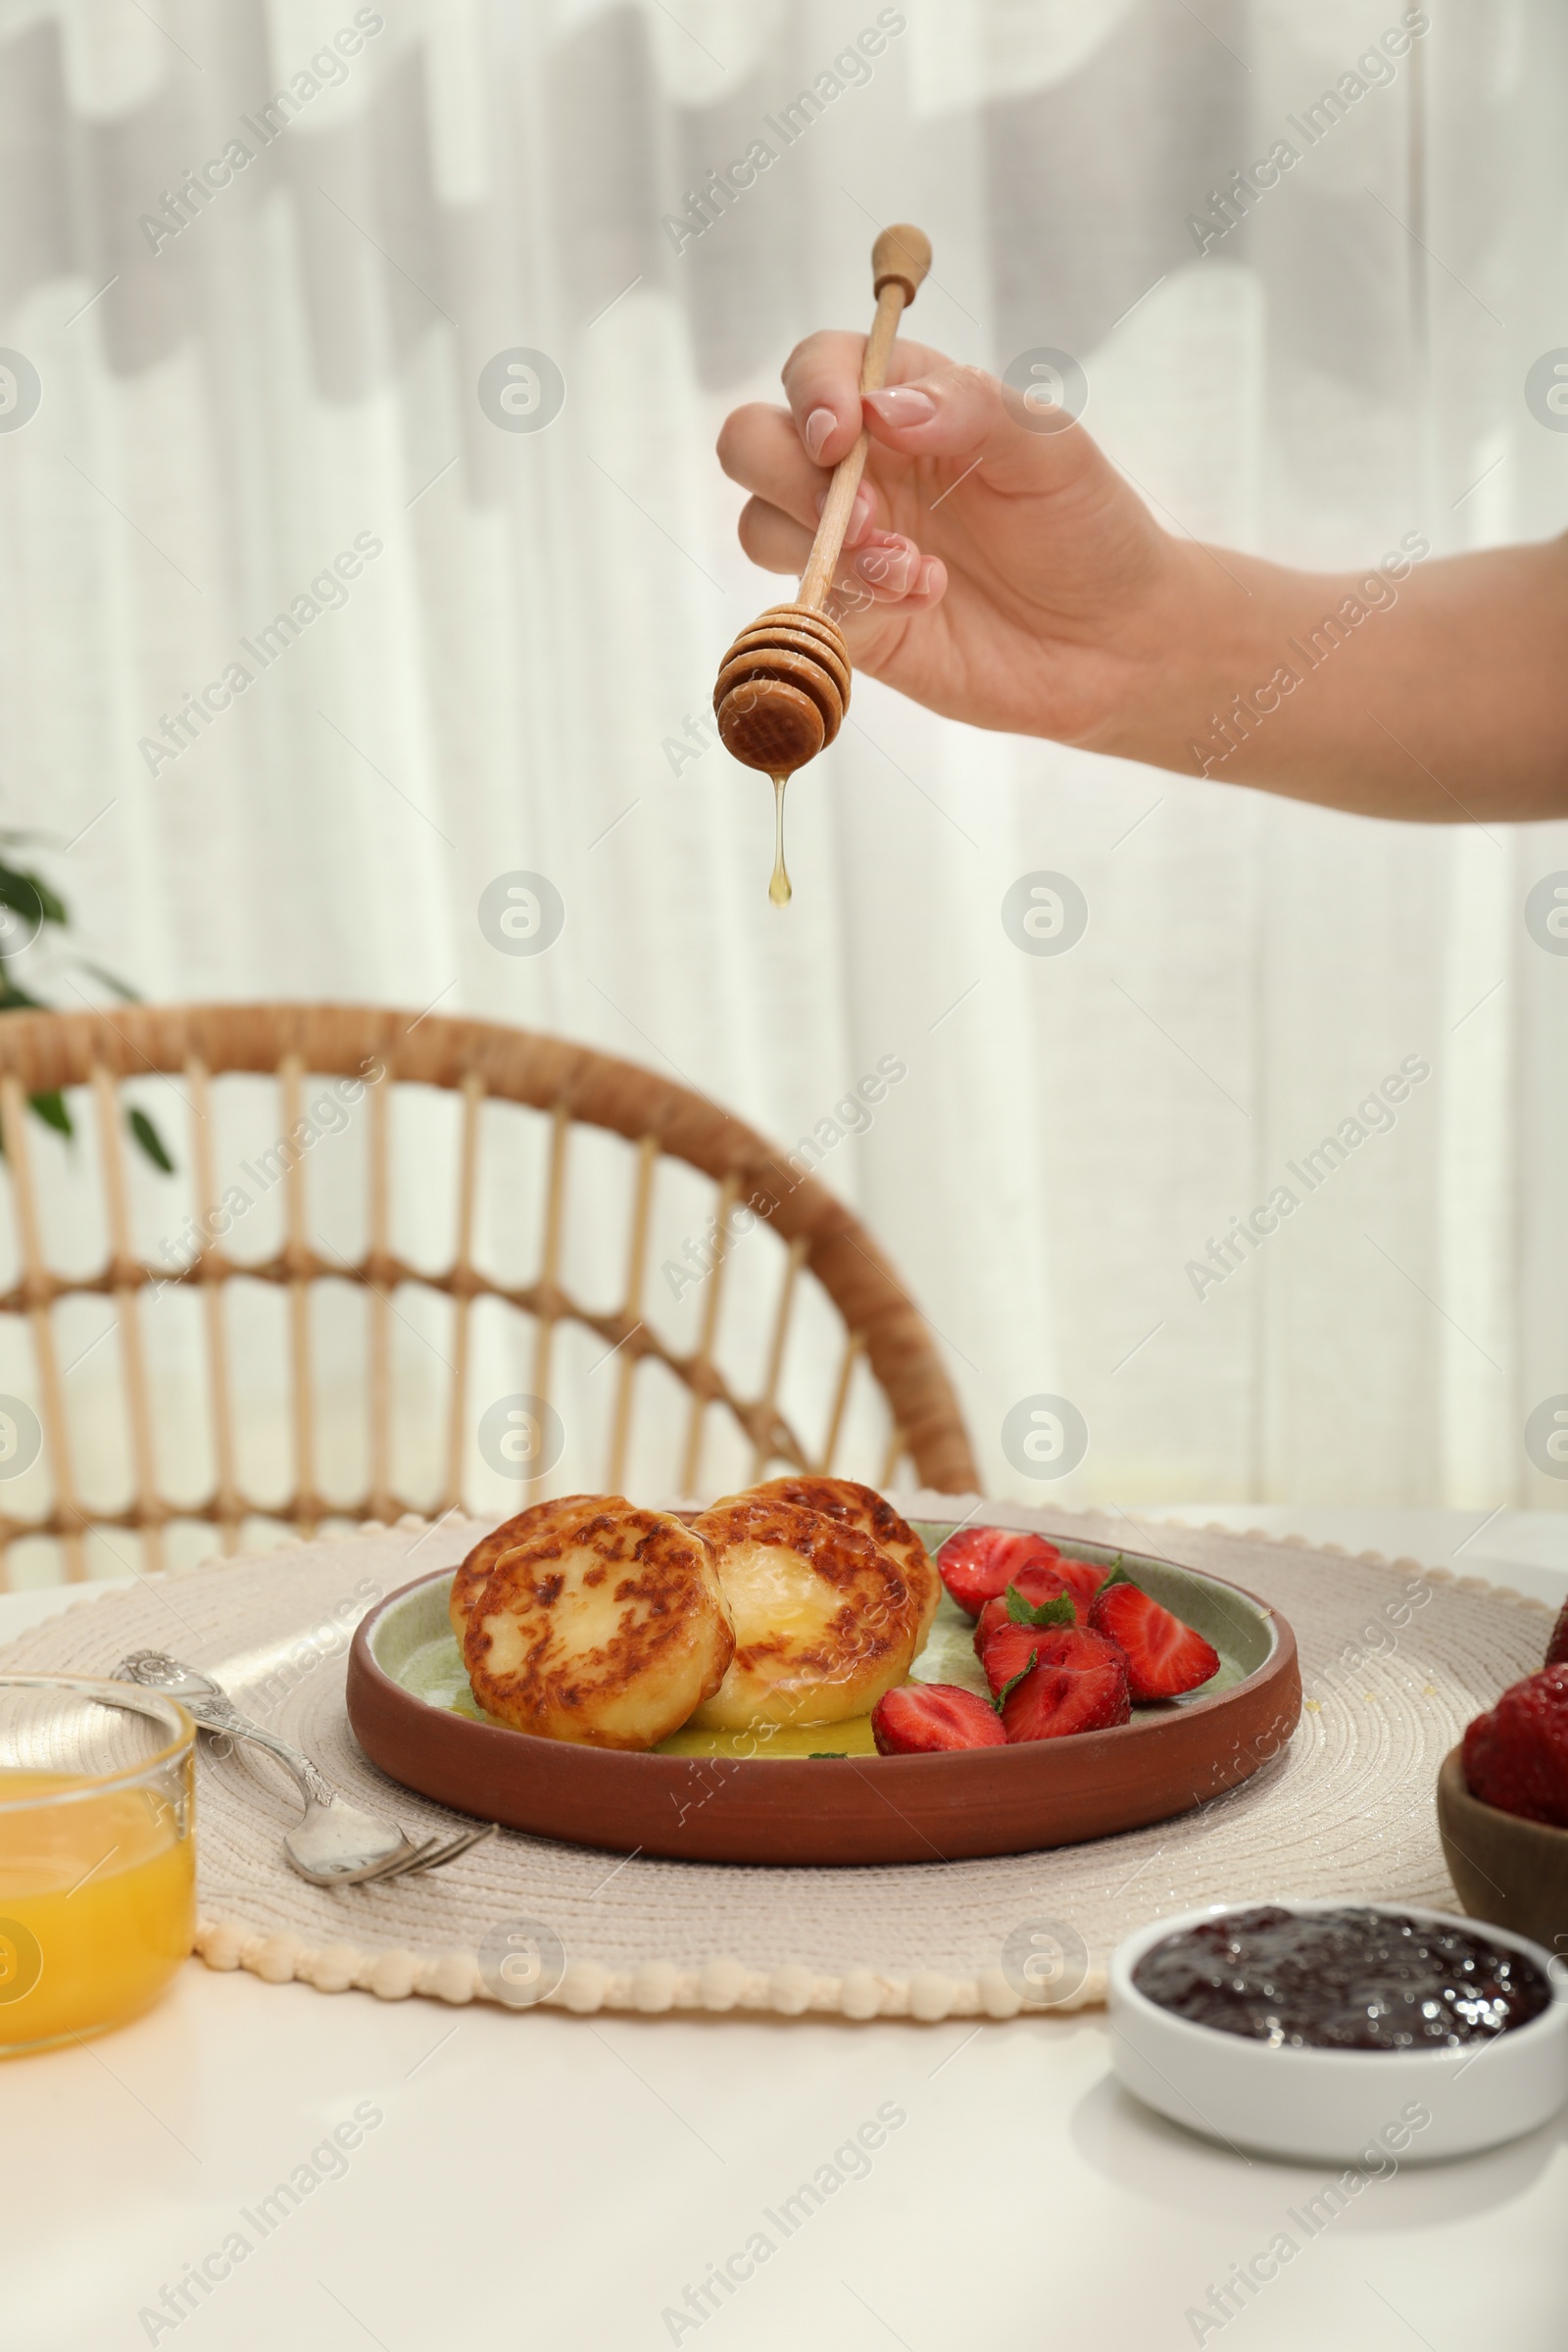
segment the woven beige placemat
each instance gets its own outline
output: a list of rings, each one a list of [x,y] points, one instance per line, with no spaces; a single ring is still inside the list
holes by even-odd
[[[737,2010],[898,2017],[1012,2016],[1034,2005],[1021,1965],[1032,1950],[1053,1955],[1055,2006],[1102,2001],[1107,1954],[1135,1927],[1211,1901],[1312,1895],[1392,1898],[1456,1908],[1436,1833],[1434,1790],[1440,1761],[1470,1717],[1543,1658],[1550,1614],[1543,1604],[1470,1577],[1250,1536],[925,1495],[900,1500],[910,1517],[976,1518],[1160,1553],[1241,1584],[1282,1609],[1298,1634],[1305,1696],[1301,1725],[1288,1749],[1245,1785],[1183,1819],[1087,1844],[999,1860],[851,1870],[748,1868],[620,1857],[506,1832],[434,1878],[337,1891],[314,1888],[287,1869],[278,1843],[299,1806],[270,1763],[203,1753],[198,1795],[200,1952],[211,1967],[398,1999],[415,1992],[456,2003],[494,1996],[496,1952],[514,1931],[544,1953],[548,2004],[572,2010]],[[107,1673],[128,1649],[156,1646],[220,1675],[245,1709],[308,1751],[353,1800],[394,1814],[416,1836],[462,1820],[395,1786],[359,1753],[342,1698],[348,1632],[374,1600],[420,1574],[457,1563],[483,1528],[452,1516],[434,1526],[416,1520],[157,1578],[68,1610],[8,1646],[0,1663],[28,1670]]]

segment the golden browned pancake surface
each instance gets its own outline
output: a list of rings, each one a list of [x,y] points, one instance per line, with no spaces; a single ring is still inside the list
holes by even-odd
[[[505,1521],[475,1545],[455,1573],[449,1600],[449,1618],[461,1646],[474,1603],[496,1564],[507,1550],[543,1537],[584,1515],[591,1516],[598,1508],[626,1507],[619,1497],[576,1494],[536,1504]]]
[[[896,1562],[856,1527],[765,1494],[735,1497],[699,1516],[693,1530],[713,1547],[719,1580],[735,1630],[735,1652],[721,1684],[692,1718],[696,1728],[733,1732],[760,1724],[830,1723],[866,1713],[907,1671],[920,1632],[920,1604]]]
[[[616,1497],[601,1497],[529,1543],[512,1544],[497,1559],[472,1607],[463,1645],[473,1696],[489,1714],[534,1735],[622,1749],[647,1749],[685,1723],[699,1703],[719,1688],[733,1652],[734,1635],[711,1553],[703,1540],[671,1516],[639,1509]]]
[[[859,1530],[895,1561],[919,1601],[921,1612],[919,1644],[923,1644],[941,1597],[942,1584],[934,1562],[910,1526],[877,1490],[847,1479],[800,1473],[782,1476],[750,1490],[751,1494],[777,1499],[818,1512]]]

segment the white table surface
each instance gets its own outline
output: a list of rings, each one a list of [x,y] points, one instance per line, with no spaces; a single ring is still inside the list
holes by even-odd
[[[706,2352],[1149,2352],[1200,2342],[1278,2352],[1559,2352],[1568,2336],[1568,2117],[1500,2152],[1373,2181],[1312,2237],[1298,2218],[1332,2171],[1239,2158],[1143,2111],[1110,2079],[1104,2015],[941,2026],[514,2013],[273,1986],[190,1962],[153,2013],[114,2035],[0,2069],[0,2342],[8,2352],[104,2352],[154,2342],[216,2352],[447,2352],[466,2340],[517,2352],[624,2352],[702,2339]],[[1556,1597],[1568,1594],[1568,1518],[1504,1513],[1467,1545],[1484,1513],[1240,1507],[1181,1513],[1422,1558]],[[885,2107],[905,2117],[867,2163],[788,2236],[766,2218]],[[264,2235],[250,2215],[359,2106],[381,2117],[330,2177]],[[678,2328],[663,2315],[760,2230],[775,2250],[698,2326]],[[1298,2250],[1222,2328],[1194,2322],[1210,2289],[1285,2231]],[[238,2229],[251,2249],[175,2327],[141,2314]],[[52,1594],[0,1598],[0,1642],[55,1605]]]

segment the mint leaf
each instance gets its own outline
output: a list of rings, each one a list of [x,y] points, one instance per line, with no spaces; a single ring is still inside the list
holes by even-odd
[[[1033,1671],[1038,1661],[1038,1650],[1031,1652],[1028,1662],[1020,1671],[1007,1681],[992,1702],[996,1712],[1001,1716],[1007,1698],[1015,1688]]]
[[[808,1760],[847,1760],[847,1751],[809,1751]]]
[[[1012,1623],[1028,1626],[1037,1630],[1058,1625],[1070,1626],[1076,1624],[1076,1611],[1070,1592],[1055,1595],[1035,1607],[1030,1604],[1015,1584],[1006,1588],[1007,1616]]]
[[[1096,1592],[1102,1592],[1118,1584],[1134,1585],[1135,1589],[1143,1590],[1123,1565],[1122,1555],[1118,1554],[1116,1560],[1108,1574],[1103,1579]]]

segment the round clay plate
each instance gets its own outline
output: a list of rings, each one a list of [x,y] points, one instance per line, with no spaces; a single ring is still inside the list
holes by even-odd
[[[395,1592],[362,1621],[351,1647],[346,1692],[349,1721],[366,1754],[395,1781],[449,1807],[532,1834],[617,1851],[682,1859],[779,1865],[903,1864],[975,1858],[1070,1844],[1175,1817],[1248,1778],[1285,1746],[1300,1715],[1300,1686],[1294,1633],[1276,1611],[1236,1586],[1152,1557],[1063,1540],[1059,1549],[1108,1566],[1117,1558],[1154,1598],[1200,1631],[1222,1656],[1220,1673],[1188,1698],[1137,1708],[1127,1726],[1058,1739],[937,1755],[878,1757],[865,1720],[717,1742],[684,1732],[652,1753],[628,1753],[535,1738],[478,1716],[446,1613],[452,1570],[442,1570]],[[986,1690],[967,1619],[946,1595],[911,1679]],[[914,1523],[933,1554],[953,1524]]]

